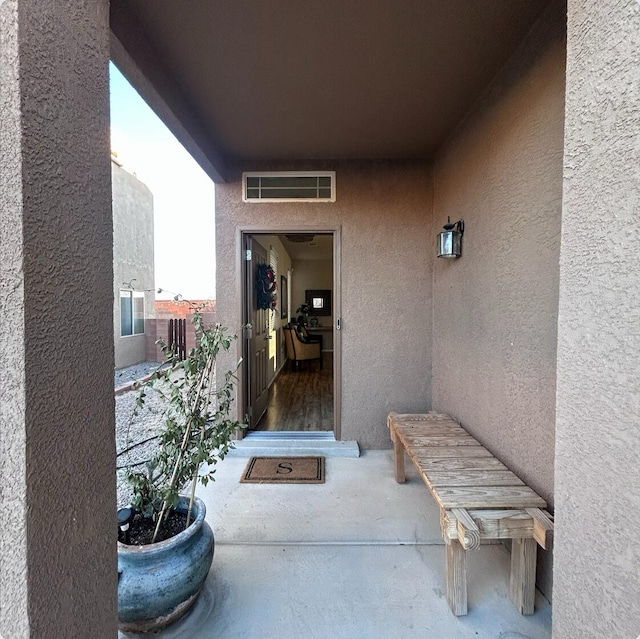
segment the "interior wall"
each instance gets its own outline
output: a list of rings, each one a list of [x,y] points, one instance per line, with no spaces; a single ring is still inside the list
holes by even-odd
[[[341,272],[342,314],[341,348],[342,366],[342,439],[357,440],[363,448],[384,448],[390,446],[385,416],[392,410],[420,412],[430,409],[431,400],[431,315],[433,232],[431,216],[432,198],[431,169],[424,163],[383,161],[361,162],[326,162],[277,165],[270,163],[250,164],[244,170],[337,170],[337,199],[335,203],[242,203],[241,172],[237,171],[231,183],[216,185],[217,306],[219,321],[239,328],[241,303],[239,228],[279,230],[342,228]]]
[[[640,547],[631,532],[640,529],[640,427],[640,133],[640,5],[634,1],[570,0],[568,18],[567,85],[562,244],[560,258],[560,283],[556,457],[556,543],[554,573],[555,585],[553,635],[558,638],[638,637],[640,630]]]
[[[556,368],[559,240],[561,221],[565,58],[564,2],[553,2],[439,155],[434,166],[434,220],[437,225],[463,218],[465,223],[462,257],[456,260],[436,259],[434,283],[433,409],[450,414],[553,506],[554,495],[555,385]],[[548,595],[551,589],[551,561],[542,553],[539,583]]]
[[[292,318],[298,314],[294,312],[306,301],[306,290],[329,290],[333,291],[333,260],[303,260],[299,259],[293,261],[293,266],[294,270],[292,292]],[[321,326],[333,326],[333,304],[332,306],[332,314],[328,316],[326,315],[318,316],[318,324]]]
[[[288,274],[291,270],[292,265],[291,258],[278,236],[274,235],[255,235],[254,238],[266,251],[268,260],[272,247],[278,255],[277,292],[278,297],[277,308],[273,316],[273,326],[274,330],[270,347],[269,385],[273,382],[278,372],[285,362],[284,337],[282,329],[288,322],[288,318],[281,318],[281,302],[282,298],[281,281],[281,276],[288,277]]]

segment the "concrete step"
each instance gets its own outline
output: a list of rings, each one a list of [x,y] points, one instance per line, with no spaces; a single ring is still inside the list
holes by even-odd
[[[228,455],[243,457],[258,456],[292,456],[321,455],[327,457],[351,457],[356,458],[360,456],[359,446],[356,441],[336,441],[331,433],[331,439],[324,433],[250,433],[242,440],[235,443],[235,448]]]

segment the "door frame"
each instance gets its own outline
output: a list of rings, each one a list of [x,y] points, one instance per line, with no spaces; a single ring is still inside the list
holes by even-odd
[[[331,234],[333,238],[333,379],[333,431],[336,441],[341,441],[341,392],[342,386],[341,367],[341,330],[337,328],[341,323],[342,312],[341,307],[341,225],[299,225],[273,226],[248,225],[236,227],[236,272],[238,285],[237,306],[238,315],[245,324],[247,314],[245,288],[245,279],[244,240],[246,235],[261,234],[265,235],[300,234],[310,233],[321,234]],[[244,416],[246,412],[246,376],[244,368],[238,378],[237,392],[238,414]],[[246,353],[246,340],[244,335],[237,341],[238,357],[245,361]]]

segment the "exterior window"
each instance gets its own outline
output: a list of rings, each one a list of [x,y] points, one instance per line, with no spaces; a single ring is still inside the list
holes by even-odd
[[[144,292],[121,290],[120,295],[121,336],[127,336],[140,334],[144,333]]]

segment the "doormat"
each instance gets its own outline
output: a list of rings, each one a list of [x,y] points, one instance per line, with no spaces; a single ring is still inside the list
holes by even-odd
[[[249,461],[240,480],[241,483],[325,483],[325,458],[320,456],[308,457],[259,457],[253,456]]]

